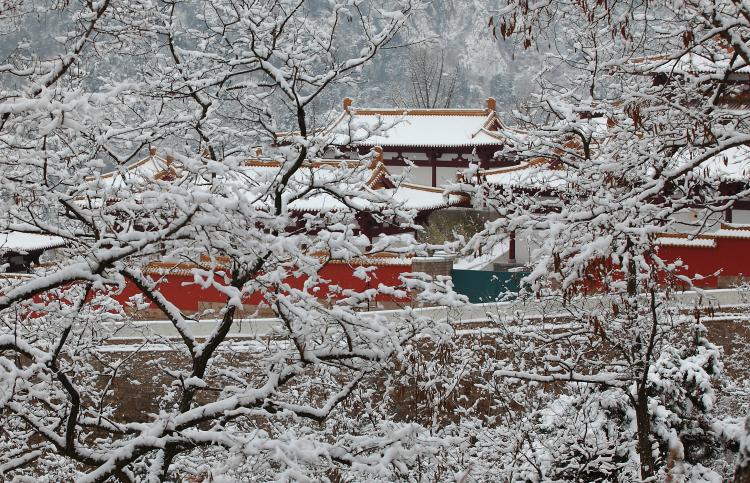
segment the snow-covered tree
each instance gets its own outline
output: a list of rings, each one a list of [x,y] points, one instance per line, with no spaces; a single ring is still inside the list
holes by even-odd
[[[0,66],[0,229],[65,239],[59,256],[29,276],[3,278],[0,307],[0,474],[4,478],[34,476],[51,481],[154,481],[253,476],[269,481],[333,478],[328,472],[336,468],[385,477],[411,463],[429,437],[417,426],[386,421],[365,427],[330,424],[326,419],[354,395],[362,381],[388,370],[415,334],[441,333],[444,328],[407,311],[397,320],[359,314],[360,309],[380,294],[436,301],[442,289],[421,278],[404,279],[402,288],[374,284],[366,292],[349,291],[321,278],[318,271],[331,261],[357,259],[374,252],[420,252],[410,236],[380,237],[375,245],[359,232],[358,215],[363,209],[380,222],[408,228],[412,213],[394,206],[390,197],[362,189],[373,157],[316,167],[313,160],[332,139],[318,129],[324,121],[314,103],[331,86],[350,85],[364,67],[422,5],[416,0],[307,2],[303,0],[244,1],[240,0],[143,2],[74,0],[43,7],[28,1],[0,11],[4,41],[15,44]],[[136,355],[102,354],[102,347],[121,325],[129,323],[130,312],[111,298],[126,286],[137,286],[163,313],[179,335],[179,342],[158,340],[173,348],[175,357],[147,362],[157,374],[157,412],[131,419],[122,414],[128,395],[114,389],[124,377],[134,389],[139,381],[126,367]],[[198,286],[225,294],[225,305],[212,313],[184,314],[143,270],[155,260],[188,270]],[[249,294],[262,294],[263,304],[282,321],[267,342],[233,350],[227,336]],[[303,216],[293,213],[292,204],[325,197],[334,207]],[[218,319],[211,333],[199,338],[193,332],[201,317]],[[28,26],[53,25],[48,32],[26,39]],[[320,286],[326,286],[330,296],[320,297]],[[142,158],[139,170],[129,165]],[[264,161],[248,163],[262,153]]]
[[[529,294],[556,299],[567,323],[557,327],[521,317],[510,341],[518,351],[497,361],[494,377],[551,383],[559,381],[590,386],[581,396],[563,395],[547,413],[539,413],[545,427],[529,445],[530,454],[539,456],[537,478],[595,478],[583,470],[596,472],[601,479],[658,479],[681,472],[703,473],[706,453],[719,437],[709,429],[714,377],[720,371],[719,350],[708,341],[698,315],[671,300],[672,289],[691,286],[678,262],[668,263],[658,256],[657,234],[676,229],[693,235],[714,227],[734,201],[748,196],[747,186],[734,185],[728,190],[723,176],[747,169],[736,151],[750,142],[749,110],[740,107],[746,102],[750,5],[742,1],[692,2],[543,2],[509,1],[499,7],[489,26],[496,36],[519,40],[528,49],[541,44],[548,51],[547,70],[539,78],[540,91],[517,117],[523,130],[507,130],[514,150],[531,162],[510,184],[470,170],[466,176],[477,203],[494,210],[500,216],[472,240],[467,250],[483,250],[515,233],[538,241],[525,281]],[[573,427],[581,419],[591,424]],[[630,444],[630,454],[621,453]]]

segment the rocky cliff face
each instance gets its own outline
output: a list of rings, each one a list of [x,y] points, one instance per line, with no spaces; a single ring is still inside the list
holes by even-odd
[[[496,97],[500,114],[512,111],[517,101],[525,97],[534,87],[533,79],[540,69],[541,55],[534,50],[526,51],[513,43],[500,41],[494,38],[488,26],[493,2],[485,0],[442,0],[433,2],[424,10],[416,13],[408,26],[390,48],[383,51],[364,70],[359,85],[332,86],[311,113],[323,124],[334,114],[340,112],[341,98],[354,97],[356,105],[391,107],[395,105],[393,90],[408,93],[410,85],[408,72],[409,58],[409,45],[419,45],[426,49],[444,53],[446,64],[457,72],[458,78],[450,107],[482,107],[487,97]],[[23,15],[13,22],[0,22],[0,63],[12,63],[14,57],[54,56],[64,51],[64,45],[59,40],[66,23],[60,20],[70,13],[65,8],[37,15]],[[120,79],[126,74],[137,75],[143,68],[142,61],[148,62],[151,56],[122,59],[116,55],[104,54],[84,67],[90,71],[94,90],[99,78],[111,75]],[[185,15],[179,19],[183,24],[197,28],[201,25],[194,15]],[[343,34],[340,49],[355,48]],[[317,0],[310,0],[311,13],[315,11]],[[404,104],[409,105],[407,94]]]
[[[541,64],[542,55],[534,50],[525,51],[520,46],[494,38],[487,24],[491,15],[486,1],[443,0],[431,4],[426,10],[416,15],[409,28],[399,40],[403,45],[423,40],[428,49],[444,50],[446,61],[457,67],[459,78],[451,107],[482,107],[487,97],[496,97],[500,111],[510,111],[518,100],[528,95],[534,87],[533,79]],[[385,50],[368,69],[363,84],[355,93],[357,104],[384,105],[391,103],[389,92],[395,86],[408,90],[409,79],[407,73],[409,54],[409,48]]]

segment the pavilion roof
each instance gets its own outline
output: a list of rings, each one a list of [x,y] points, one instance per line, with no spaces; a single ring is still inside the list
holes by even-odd
[[[32,251],[44,250],[61,247],[65,245],[65,239],[55,236],[39,234],[11,231],[12,232],[0,233],[0,253],[14,252],[21,253]]]
[[[175,161],[171,156],[163,157],[157,156],[155,150],[151,150],[148,156],[129,165],[125,166],[118,166],[115,170],[104,173],[96,177],[88,177],[87,180],[92,181],[97,180],[110,189],[117,189],[129,185],[138,180],[148,181],[159,180],[171,180],[179,177],[182,169],[181,163]]]
[[[376,158],[371,160],[307,160],[289,181],[288,186],[291,190],[305,194],[291,201],[288,206],[290,211],[305,212],[325,212],[355,208],[365,210],[383,203],[399,208],[419,211],[458,205],[465,202],[465,197],[457,194],[445,194],[442,189],[407,183],[396,185],[382,161]],[[100,176],[98,182],[107,184],[115,195],[120,187],[145,181],[162,180],[182,183],[187,181],[195,184],[194,189],[203,189],[210,181],[188,173],[179,162],[159,157],[152,152],[148,157],[131,165]],[[269,202],[267,198],[272,194],[265,189],[273,183],[283,168],[283,163],[277,159],[247,159],[239,168],[222,175],[235,186],[248,193],[248,199],[253,199],[257,207]]]
[[[321,133],[332,137],[332,144],[340,146],[388,147],[409,147],[426,148],[500,146],[506,142],[505,137],[499,132],[503,125],[495,110],[495,99],[488,99],[486,108],[478,109],[403,109],[365,108],[353,106],[351,100],[347,98],[344,102],[344,109],[335,121]]]
[[[567,170],[554,168],[549,160],[541,158],[536,158],[527,161],[523,161],[518,165],[514,166],[480,170],[477,174],[482,182],[491,185],[523,189],[553,190],[564,187],[569,180],[570,174]]]
[[[632,58],[623,65],[634,73],[643,73],[688,74],[693,75],[723,73],[731,68],[733,74],[750,74],[750,66],[745,65],[740,56],[735,56],[736,52],[733,46],[717,33],[711,38],[692,49],[671,55],[663,54],[656,54]],[[741,78],[746,79],[746,75]]]
[[[678,59],[668,59],[655,57],[646,59],[643,62],[644,66],[654,67],[653,72],[672,73],[705,74],[722,73],[730,68],[731,54],[723,49],[709,55],[709,54],[694,52],[690,52],[682,56]],[[750,66],[744,66],[732,71],[739,74],[750,74]]]
[[[719,154],[709,158],[701,163],[698,167],[694,168],[694,172],[703,177],[716,180],[722,182],[735,182],[746,183],[750,182],[750,146],[746,145],[740,145],[725,149]],[[691,151],[684,150],[675,154],[674,163],[675,167],[678,167],[684,163],[692,162],[695,156],[699,156],[703,153],[699,151],[695,153]]]
[[[465,195],[458,193],[446,193],[443,189],[408,183],[403,183],[394,189],[387,190],[395,205],[407,209],[420,211],[437,209],[461,205],[469,201]]]
[[[550,189],[561,189],[576,176],[568,170],[556,167],[548,159],[537,158],[521,162],[515,166],[487,169],[480,169],[476,174],[480,180],[487,184],[517,188]],[[724,150],[720,153],[703,161],[694,171],[698,175],[708,179],[724,183],[750,183],[750,145],[738,145]],[[684,150],[677,153],[672,160],[672,167],[677,168],[686,163],[692,162],[693,157],[703,155],[701,151],[696,152]]]
[[[453,193],[445,193],[443,189],[408,183],[394,184],[390,178],[390,174],[382,162],[376,161],[364,169],[360,169],[362,165],[355,161],[314,161],[300,171],[296,181],[306,186],[312,185],[330,188],[331,192],[320,190],[310,195],[293,201],[289,206],[291,210],[310,212],[342,210],[347,209],[347,204],[336,193],[347,193],[352,197],[346,201],[351,206],[365,210],[379,203],[386,203],[390,206],[408,210],[424,211],[463,204],[466,200],[465,196]],[[252,167],[256,176],[259,169],[267,171],[266,175],[273,175],[278,172],[279,166],[266,165],[262,167]],[[350,167],[341,171],[341,165]]]

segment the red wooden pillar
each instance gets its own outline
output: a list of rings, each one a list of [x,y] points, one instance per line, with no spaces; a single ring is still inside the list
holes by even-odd
[[[480,163],[480,168],[484,169],[488,169],[490,168],[489,163],[489,156],[486,150],[477,148],[476,151],[479,158]]]
[[[516,255],[516,233],[514,229],[510,234],[509,241],[509,262],[514,263],[515,263]]]
[[[437,156],[435,150],[430,150],[428,153],[428,158],[430,162],[432,174],[431,175],[432,186],[435,187],[437,186]]]

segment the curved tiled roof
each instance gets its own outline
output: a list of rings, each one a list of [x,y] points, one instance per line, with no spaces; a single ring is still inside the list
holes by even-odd
[[[361,161],[353,160],[337,160],[317,159],[307,161],[303,164],[303,168],[309,169],[312,171],[322,172],[327,169],[335,170],[343,166],[352,170],[367,170],[369,175],[368,179],[363,184],[371,189],[377,189],[384,179],[389,176],[387,169],[381,160],[373,159],[366,168]],[[280,161],[271,160],[253,159],[245,161],[244,166],[251,168],[266,168],[274,170],[278,170],[281,166]]]
[[[693,247],[691,248],[714,248],[717,246],[715,237],[708,235],[701,235],[694,237],[690,237],[684,234],[668,233],[670,234],[660,234],[655,240],[655,244],[662,246]]]
[[[395,205],[401,208],[411,210],[424,211],[461,205],[469,202],[466,195],[455,193],[446,193],[443,189],[408,183],[403,183],[396,188],[388,191]]]
[[[174,179],[180,176],[181,169],[180,163],[176,162],[170,157],[163,158],[156,155],[155,152],[151,152],[148,156],[131,164],[109,172],[104,173],[96,177],[91,176],[86,178],[87,181],[92,181],[99,180],[110,188],[118,188],[126,184],[126,179],[138,178],[152,180],[167,180]]]
[[[691,52],[684,55],[677,60],[664,58],[654,58],[644,59],[643,62],[646,66],[654,66],[654,72],[661,72],[665,73],[682,72],[693,74],[709,74],[719,72],[723,72],[730,68],[730,63],[731,55],[726,52],[713,56],[714,58],[694,52]],[[750,73],[750,66],[744,66],[734,70],[734,72],[747,74]]]
[[[487,100],[487,107],[482,109],[459,109],[443,108],[427,109],[363,108],[351,106],[351,100],[347,98],[344,102],[344,108],[340,115],[326,128],[318,133],[330,136],[332,144],[340,146],[387,147],[464,147],[499,146],[505,143],[505,138],[497,131],[504,126],[495,111],[496,101],[491,98]],[[296,133],[290,132],[276,134],[282,144],[284,139]],[[375,134],[370,134],[374,131],[380,131]]]
[[[5,252],[22,252],[44,250],[61,247],[65,245],[65,239],[55,236],[18,232],[0,233],[0,253]]]
[[[290,211],[311,212],[346,210],[349,206],[364,210],[382,203],[390,203],[403,209],[428,210],[461,204],[466,198],[456,194],[444,195],[442,189],[406,183],[394,187],[387,167],[376,157],[368,162],[359,160],[334,160],[316,159],[306,161],[289,182],[290,189],[303,192],[309,187],[315,187],[309,193],[288,203]],[[162,159],[152,154],[147,158],[122,169],[90,179],[105,183],[116,189],[131,181],[151,179],[182,180],[186,171],[177,163]],[[280,161],[271,159],[250,159],[245,161],[239,171],[227,174],[237,186],[245,186],[248,194],[260,206],[267,202],[257,196],[278,174],[283,165]],[[171,177],[161,175],[168,171]],[[194,189],[203,189],[197,184]]]
[[[750,181],[750,146],[742,145],[729,148],[717,155],[701,163],[695,170],[699,174],[711,178],[717,178],[723,181],[735,181],[746,182]],[[680,164],[693,161],[690,153],[684,152],[676,155],[676,162]]]
[[[554,189],[562,187],[567,183],[570,175],[565,169],[556,169],[552,167],[549,160],[541,158],[537,158],[529,161],[524,161],[519,164],[520,165],[483,170],[478,171],[477,175],[482,182],[492,185],[505,186],[513,188]]]
[[[495,112],[458,110],[451,112],[444,110],[433,112],[421,110],[417,111],[409,111],[358,109],[352,109],[344,114],[325,131],[333,136],[333,144],[342,145],[397,147],[458,147],[499,146],[505,143],[504,137],[492,129],[501,125]],[[381,130],[378,134],[370,135],[374,130]]]
[[[413,257],[405,256],[400,256],[388,253],[377,253],[366,256],[355,258],[348,260],[331,260],[326,263],[332,264],[356,266],[411,266]],[[195,269],[208,270],[208,268],[195,263],[183,262],[175,262],[153,261],[144,266],[142,270],[142,274],[164,275],[192,276]],[[227,268],[221,265],[214,267],[214,270],[223,271]],[[315,255],[322,259],[327,255],[322,253]]]
[[[672,246],[702,248],[716,248],[718,239],[750,239],[750,225],[744,224],[721,223],[720,229],[710,233],[692,236],[687,234],[675,233],[663,233],[658,235],[655,241],[656,244],[664,246]]]

